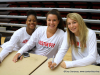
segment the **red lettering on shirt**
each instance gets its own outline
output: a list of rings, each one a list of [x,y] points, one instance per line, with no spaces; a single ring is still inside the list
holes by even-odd
[[[41,45],[43,45],[43,41],[41,41]]]
[[[23,43],[27,43],[28,40],[23,40],[22,44]]]
[[[41,45],[41,41],[37,42]]]
[[[53,47],[52,48],[56,45],[53,43],[44,42],[40,40],[38,43],[43,46],[49,47]]]
[[[51,43],[49,43],[49,47],[51,47]]]
[[[79,42],[77,42],[77,48],[79,46]],[[81,43],[80,46],[81,48]],[[73,42],[72,44],[74,44]],[[85,46],[86,48],[86,45]]]
[[[47,48],[48,47],[48,43],[46,42],[44,42],[44,44]]]
[[[77,46],[79,46],[79,42],[77,42]]]
[[[54,43],[52,46],[52,49],[55,45]]]

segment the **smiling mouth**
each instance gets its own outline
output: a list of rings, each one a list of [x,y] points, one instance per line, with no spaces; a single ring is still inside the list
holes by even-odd
[[[31,24],[30,26],[32,26],[32,27],[36,25]]]
[[[70,30],[72,31],[77,30],[75,29],[77,28],[73,28],[73,29]]]
[[[55,27],[55,25],[50,25],[50,27]]]

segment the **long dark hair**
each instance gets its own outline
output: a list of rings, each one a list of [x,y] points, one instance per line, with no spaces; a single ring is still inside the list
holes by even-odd
[[[59,24],[58,24],[57,28],[62,29],[64,31],[65,31],[64,28],[64,23],[61,16],[60,12],[56,9],[53,9],[51,10],[47,13],[46,18],[46,20],[49,14],[53,14],[57,16],[58,20],[60,20]]]

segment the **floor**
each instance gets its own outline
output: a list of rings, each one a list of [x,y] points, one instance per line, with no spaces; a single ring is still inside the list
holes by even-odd
[[[71,48],[69,48],[69,49],[63,59],[63,60],[67,60],[71,61],[72,59],[71,52]],[[1,40],[1,44],[3,44],[5,39],[5,37],[2,37]]]

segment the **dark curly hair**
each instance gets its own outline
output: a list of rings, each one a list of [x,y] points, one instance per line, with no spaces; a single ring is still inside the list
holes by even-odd
[[[37,17],[37,13],[33,10],[29,10],[27,13],[27,19],[29,15],[34,15],[36,19],[37,19],[36,15]]]

